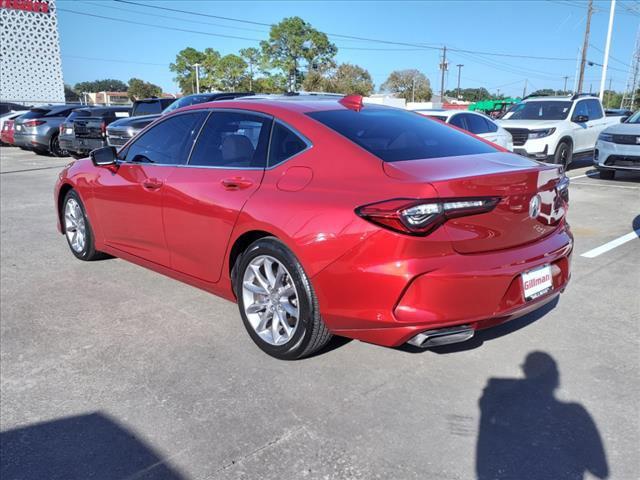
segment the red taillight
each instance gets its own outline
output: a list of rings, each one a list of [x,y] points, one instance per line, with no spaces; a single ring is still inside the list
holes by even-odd
[[[64,124],[61,124],[59,127],[59,134],[62,134],[64,129]]]
[[[102,121],[100,126],[101,130],[101,133],[103,137],[106,137],[106,126],[107,128],[106,122]]]
[[[356,209],[356,213],[363,218],[373,223],[401,233],[413,235],[426,235],[446,221],[447,219],[484,213],[491,211],[500,201],[500,197],[482,197],[478,198],[440,199],[435,200],[395,199],[362,206]]]
[[[45,121],[41,120],[31,120],[24,122],[24,124],[23,125],[27,127],[36,127],[41,125],[45,123]]]

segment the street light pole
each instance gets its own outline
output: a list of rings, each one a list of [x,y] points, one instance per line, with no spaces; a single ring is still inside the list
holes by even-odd
[[[461,68],[465,65],[461,64],[457,64],[458,72],[457,91],[457,99],[460,100],[460,84],[461,72]]]
[[[198,63],[192,65],[195,69],[196,85],[196,93],[198,94],[200,93],[199,80],[199,67],[202,66]]]
[[[601,80],[600,88],[599,97],[601,101],[603,100],[607,71],[612,32],[613,23],[616,3],[616,0],[611,0],[610,12],[608,30],[605,48],[604,57]]]

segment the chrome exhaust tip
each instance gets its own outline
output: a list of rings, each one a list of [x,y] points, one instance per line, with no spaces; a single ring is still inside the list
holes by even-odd
[[[407,343],[419,348],[427,348],[444,345],[462,342],[468,340],[474,336],[475,330],[468,325],[462,325],[458,326],[425,331],[418,334],[411,338]]]

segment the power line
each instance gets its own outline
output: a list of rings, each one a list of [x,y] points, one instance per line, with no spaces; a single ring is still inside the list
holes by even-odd
[[[116,2],[128,4],[154,9],[163,10],[192,15],[214,18],[241,23],[271,27],[272,24],[223,16],[209,14],[155,5],[150,5],[129,0],[112,0]],[[407,46],[441,51],[442,47],[431,44],[402,42],[373,38],[364,37],[326,32],[326,35],[332,37],[395,45]],[[457,49],[449,49],[452,51],[456,51],[464,53],[489,55],[505,57],[557,61],[573,61],[573,58],[551,57],[528,55],[523,55],[494,52],[488,52]]]

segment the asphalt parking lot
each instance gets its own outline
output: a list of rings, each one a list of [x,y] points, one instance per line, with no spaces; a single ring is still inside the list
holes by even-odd
[[[88,264],[75,259],[56,230],[52,193],[58,170],[70,160],[36,155],[13,148],[0,148],[1,231],[0,396],[1,478],[10,479],[470,479],[504,478],[526,480],[588,478],[637,479],[640,468],[640,241],[637,237],[608,250],[602,246],[640,228],[640,174],[622,174],[613,181],[600,180],[585,160],[572,167],[570,223],[576,239],[571,284],[556,305],[478,336],[467,344],[419,353],[336,339],[323,353],[299,362],[282,362],[264,355],[247,336],[235,305],[117,258]]]

